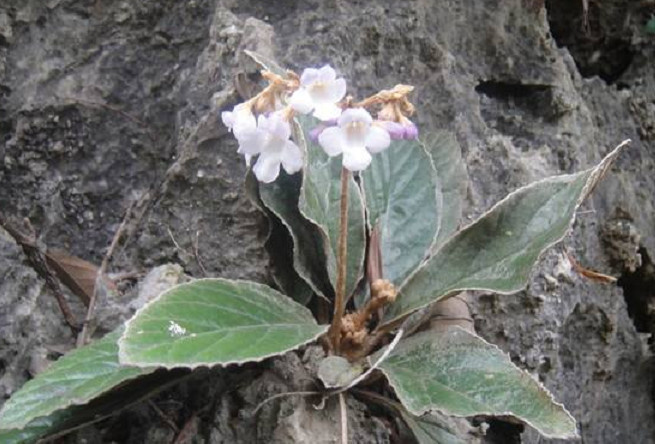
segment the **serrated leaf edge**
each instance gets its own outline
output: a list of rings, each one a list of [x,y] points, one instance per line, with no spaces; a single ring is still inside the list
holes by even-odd
[[[118,341],[119,349],[118,354],[119,362],[123,365],[134,366],[142,368],[147,367],[152,367],[168,369],[183,368],[194,369],[202,367],[210,368],[219,366],[224,367],[231,365],[240,365],[248,363],[255,363],[263,361],[268,358],[281,355],[299,348],[314,341],[328,330],[328,325],[322,326],[316,322],[310,310],[289,297],[266,285],[246,280],[237,280],[221,278],[201,278],[192,281],[177,285],[163,292],[136,311],[132,318],[126,322],[124,331]],[[305,341],[287,349],[254,358],[221,362],[200,362],[184,365],[176,365],[159,363],[155,364],[132,360],[126,355],[123,344],[127,338],[128,331],[132,326],[132,322],[138,315],[170,292],[183,286],[187,286],[201,281],[218,281],[230,283],[246,284],[247,286],[255,288],[260,287],[278,294],[282,298],[287,298],[289,302],[298,306],[302,311],[306,311],[314,321],[317,327],[324,327],[316,335]]]
[[[78,397],[72,398],[66,403],[57,408],[51,409],[45,413],[27,420],[16,421],[12,422],[12,426],[8,428],[3,424],[4,415],[6,411],[7,402],[0,411],[0,430],[6,430],[23,429],[33,420],[48,416],[56,412],[70,407],[83,405],[107,393],[120,385],[137,378],[153,373],[158,368],[151,366],[153,365],[141,367],[123,364],[119,358],[119,365],[122,367],[129,367],[141,370],[141,373],[128,378],[115,385],[95,394],[93,397]],[[78,351],[83,350],[83,348],[78,348],[62,356],[61,359],[74,355]],[[14,393],[19,393],[26,385],[37,379],[39,376],[39,375],[28,381],[18,390]],[[97,340],[96,342],[103,339],[104,337]],[[59,360],[52,363],[56,364]],[[121,370],[120,366],[117,370]],[[93,343],[88,344],[93,346]]]
[[[414,410],[404,404],[399,396],[397,386],[384,368],[383,364],[378,368],[385,376],[388,382],[407,411],[415,416],[419,417],[426,413],[437,411],[448,416],[464,418],[481,415],[496,417],[501,416],[510,416],[518,419],[538,431],[542,436],[552,439],[575,439],[580,437],[577,428],[577,421],[564,405],[556,401],[553,394],[539,381],[533,375],[522,369],[512,362],[511,357],[495,344],[488,342],[483,338],[476,334],[471,333],[459,326],[453,326],[448,329],[460,330],[466,334],[474,337],[492,348],[496,349],[506,357],[510,365],[524,374],[529,376],[537,385],[540,391],[547,395],[551,403],[561,408],[568,418],[572,421],[575,426],[575,433],[567,435],[552,435],[545,433],[539,428],[529,421],[522,418],[511,412],[486,412],[482,411],[469,415],[462,415],[454,414],[442,409],[436,408],[428,408],[421,410]]]
[[[573,214],[565,231],[559,238],[543,247],[537,256],[535,265],[548,250],[568,236],[576,219],[576,213],[580,206],[604,176],[624,147],[630,143],[630,138],[622,142],[607,155],[594,167],[576,173],[550,176],[519,188],[510,193],[468,225],[455,233],[443,243],[431,256],[435,255],[451,242],[458,234],[470,229],[478,222],[515,195],[523,191],[553,180],[589,174],[574,209]],[[389,326],[418,310],[446,298],[452,294],[467,290],[473,291],[480,290],[488,291],[486,288],[468,287],[454,288],[422,305],[418,306],[407,313],[403,313],[385,322],[383,326]],[[427,266],[428,258],[408,276],[399,288],[399,296],[402,297],[402,290],[412,277]],[[519,286],[510,290],[503,291],[497,290],[491,292],[495,294],[506,295],[513,294],[525,288],[530,279],[529,274],[525,281]]]
[[[419,147],[424,153],[429,161],[430,168],[434,174],[435,182],[435,186],[434,186],[437,214],[439,218],[435,232],[431,241],[425,252],[424,257],[419,265],[419,268],[424,260],[428,258],[439,237],[441,227],[443,204],[443,194],[441,190],[441,183],[436,169],[434,160],[427,148],[424,141],[420,139],[416,139],[415,141]],[[364,181],[361,179],[359,186],[362,191],[362,200],[365,210],[365,227],[372,231],[375,226],[367,215],[368,215],[365,197],[365,188]],[[374,222],[378,223],[380,218]],[[390,205],[387,205],[387,210]],[[407,277],[411,276],[412,272]],[[403,284],[408,279],[406,278]]]

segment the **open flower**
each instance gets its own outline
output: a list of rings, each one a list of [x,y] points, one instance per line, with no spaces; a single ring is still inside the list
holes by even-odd
[[[259,181],[266,183],[272,182],[278,177],[281,165],[289,175],[299,171],[303,165],[303,158],[302,151],[294,142],[290,140],[291,130],[289,123],[280,111],[269,115],[259,115],[257,120],[256,127],[243,131],[237,137],[239,144],[239,153],[249,156],[259,155],[259,156],[252,170]]]
[[[366,168],[372,160],[371,153],[381,152],[390,145],[390,135],[386,130],[374,124],[371,116],[364,108],[352,108],[344,111],[338,119],[338,126],[327,128],[321,132],[318,138],[320,144],[329,156],[334,156],[343,153],[343,166],[352,171],[360,171]]]
[[[313,111],[313,115],[320,120],[325,121],[338,118],[341,113],[341,108],[335,104],[343,99],[346,93],[346,83],[344,78],[336,78],[335,70],[328,65],[326,65],[319,69],[308,68],[303,71],[300,80],[300,88],[293,93],[289,99],[289,103],[293,109],[300,113],[305,114]]]
[[[257,125],[255,116],[252,112],[251,107],[246,103],[242,103],[234,107],[233,111],[225,111],[220,114],[223,122],[234,134],[238,140],[241,134],[255,129]]]

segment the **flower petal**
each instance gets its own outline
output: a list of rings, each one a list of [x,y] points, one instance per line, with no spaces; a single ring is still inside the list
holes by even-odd
[[[373,120],[370,114],[365,109],[361,108],[351,108],[344,111],[340,116],[338,122],[338,124],[341,128],[350,123],[357,122],[362,122],[370,126]]]
[[[285,140],[289,138],[291,134],[291,129],[288,121],[284,119],[281,113],[272,113],[268,118],[268,131],[276,137],[280,139]]]
[[[221,113],[221,117],[223,124],[231,130],[234,124],[235,119],[233,111],[225,111]]]
[[[345,151],[343,155],[343,166],[347,169],[351,171],[360,171],[365,169],[370,164],[372,160],[372,155],[363,147],[359,149],[352,149]]]
[[[328,155],[332,157],[342,153],[344,144],[343,133],[341,129],[337,127],[331,127],[322,131],[318,137],[318,140],[323,149]]]
[[[314,111],[313,115],[320,120],[325,121],[339,118],[342,112],[342,109],[336,105],[331,103],[322,103],[317,105]]]
[[[344,78],[340,78],[333,81],[329,86],[330,101],[334,102],[338,102],[343,99],[346,93],[346,82]]]
[[[276,153],[268,154],[270,153],[262,153],[259,157],[253,169],[254,174],[260,182],[269,183],[274,181],[278,177],[280,168],[280,156]]]
[[[327,65],[325,65],[318,70],[318,79],[316,80],[326,83],[330,83],[335,80],[336,76],[336,72],[335,71],[331,66]]]
[[[282,165],[288,174],[293,174],[301,170],[303,166],[303,154],[301,149],[292,141],[288,140],[284,149],[282,153],[281,158]]]
[[[368,149],[371,153],[377,153],[382,151],[386,149],[390,144],[390,136],[388,132],[384,129],[379,126],[372,125],[369,130],[366,136],[365,144]]]
[[[411,140],[419,138],[418,137],[419,131],[416,125],[412,122],[408,120],[408,123],[405,124],[405,131],[404,133],[405,139]]]
[[[266,134],[262,131],[258,129],[250,130],[243,131],[235,135],[237,138],[239,144],[238,153],[252,155],[259,154],[262,150],[266,141]]]
[[[405,135],[405,127],[401,124],[397,122],[393,121],[385,120],[378,120],[375,124],[385,129],[389,134],[392,140],[399,140],[404,139]]]
[[[306,114],[312,111],[314,107],[314,104],[307,90],[303,88],[300,88],[293,93],[290,98],[289,101],[290,106],[296,111],[302,114]]]
[[[320,75],[318,69],[312,68],[305,68],[301,76],[300,81],[302,86],[308,86],[315,82],[319,80]]]

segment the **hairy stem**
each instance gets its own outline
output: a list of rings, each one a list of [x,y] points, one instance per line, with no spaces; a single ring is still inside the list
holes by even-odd
[[[336,293],[333,318],[329,334],[334,352],[339,353],[340,349],[341,327],[342,319],[345,310],[346,292],[347,251],[348,215],[348,187],[350,176],[348,169],[342,168],[341,177],[340,217],[337,259],[337,274]]]

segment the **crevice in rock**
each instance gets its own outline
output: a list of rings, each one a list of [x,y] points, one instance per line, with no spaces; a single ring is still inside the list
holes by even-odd
[[[639,253],[642,259],[641,265],[633,271],[628,270],[624,271],[618,281],[618,285],[623,288],[623,294],[627,305],[628,313],[634,324],[637,332],[655,334],[655,265],[644,247],[639,247]],[[652,336],[649,341],[652,345],[653,341]]]
[[[546,0],[547,15],[552,35],[559,47],[566,47],[572,56],[581,75],[586,78],[598,76],[610,84],[615,83],[629,67],[633,59],[634,53],[631,46],[632,31],[628,25],[630,14],[629,2],[614,0],[603,2],[588,1],[588,11],[583,11],[583,0]]]
[[[521,434],[524,430],[524,426],[520,424],[516,424],[498,419],[487,419],[486,421],[489,426],[484,436],[481,441],[482,444],[521,444]]]
[[[536,84],[524,84],[517,82],[510,82],[491,80],[486,81],[481,81],[475,88],[476,92],[494,100],[501,102],[508,107],[512,107],[517,108],[530,114],[535,117],[545,117],[550,114],[549,109],[549,105],[552,101],[552,89],[550,85]]]
[[[489,126],[504,134],[512,136],[518,146],[523,146],[527,149],[534,144],[535,138],[534,127],[526,122],[538,121],[542,127],[544,123],[554,123],[562,113],[556,103],[553,89],[550,85],[540,84],[524,84],[519,81],[483,80],[474,88],[480,99],[480,108],[482,116]]]

